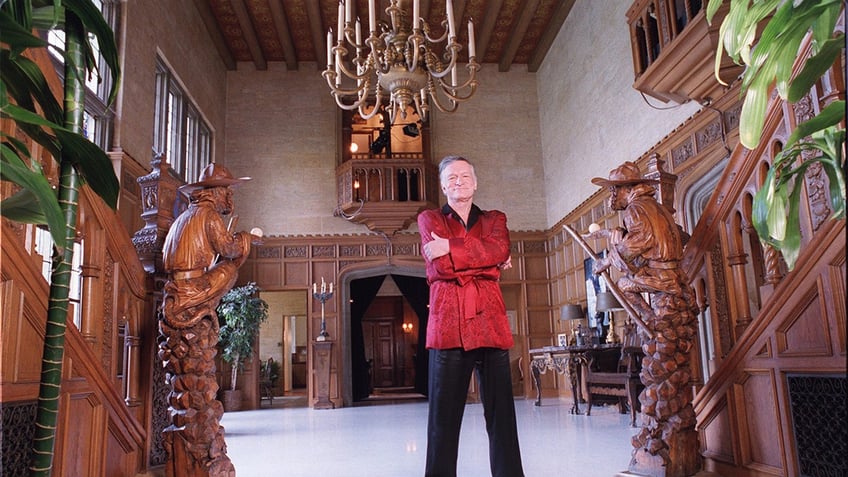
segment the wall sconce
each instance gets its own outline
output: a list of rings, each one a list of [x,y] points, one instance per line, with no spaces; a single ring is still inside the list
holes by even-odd
[[[402,325],[403,332],[406,333],[411,333],[413,329],[413,324],[409,322],[404,322]]]
[[[358,150],[358,144],[355,142],[351,142],[350,147],[350,152],[352,153],[356,153]]]

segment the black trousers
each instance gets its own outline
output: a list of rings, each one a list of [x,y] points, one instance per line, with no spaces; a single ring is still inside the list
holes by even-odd
[[[459,348],[444,350],[430,350],[428,438],[425,477],[456,477],[459,437],[471,374],[476,370],[489,440],[490,468],[493,477],[524,477],[518,439],[509,362],[509,350],[485,348],[468,351]]]

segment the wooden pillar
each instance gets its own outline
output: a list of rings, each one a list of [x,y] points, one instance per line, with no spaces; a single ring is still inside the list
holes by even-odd
[[[738,339],[752,321],[751,310],[748,295],[749,289],[746,274],[746,266],[748,262],[748,254],[744,251],[741,214],[737,214],[731,221],[729,242],[730,248],[727,258],[727,263],[730,268],[731,284],[729,288],[733,295],[733,301],[736,305],[736,310],[734,332],[735,332],[734,341]]]
[[[334,403],[329,399],[330,389],[330,373],[331,363],[332,341],[315,341],[313,344],[313,357],[315,360],[315,380],[317,401],[314,406],[315,409],[334,409]]]
[[[139,382],[140,378],[139,374],[141,369],[140,347],[142,342],[141,337],[127,333],[124,339],[125,365],[125,375],[124,379],[126,384],[125,393],[125,402],[128,407],[135,407],[141,405],[142,401],[139,396]],[[133,327],[127,326],[128,331]]]

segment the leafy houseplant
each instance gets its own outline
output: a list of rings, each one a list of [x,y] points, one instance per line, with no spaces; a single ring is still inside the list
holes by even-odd
[[[10,120],[36,144],[47,151],[58,162],[59,178],[57,190],[50,184],[37,158],[32,155],[26,143],[15,136],[0,134],[0,179],[14,183],[20,189],[0,204],[0,214],[13,221],[47,225],[55,244],[50,286],[38,403],[30,475],[50,475],[53,465],[55,434],[58,421],[66,323],[73,247],[69,246],[76,236],[79,191],[84,182],[114,210],[117,203],[119,184],[108,156],[82,134],[86,73],[96,71],[101,78],[105,71],[98,71],[92,42],[97,44],[111,79],[108,103],[113,101],[118,91],[120,75],[118,52],[113,32],[92,0],[0,0],[0,120]],[[32,31],[44,33],[52,28],[65,33],[64,50],[59,51],[64,63],[64,99],[61,105],[49,88],[45,74],[26,52],[48,48],[48,43]]]
[[[254,282],[250,282],[243,286],[233,288],[223,296],[217,310],[220,325],[219,338],[219,345],[222,350],[222,359],[232,365],[229,391],[236,391],[238,374],[246,362],[252,358],[256,339],[259,334],[261,324],[268,318],[268,304],[257,295],[259,288]]]
[[[843,50],[845,39],[844,33],[834,35],[835,25],[844,6],[843,0],[731,0],[729,11],[720,28],[720,40],[716,57],[716,73],[723,50],[738,63],[747,65],[742,77],[741,91],[744,99],[740,120],[740,142],[748,149],[755,149],[760,142],[772,85],[775,85],[781,99],[794,103],[803,98],[834,63]],[[775,157],[764,183],[753,199],[752,222],[761,240],[781,251],[789,269],[793,268],[800,252],[800,196],[804,175],[810,166],[818,163],[828,178],[832,219],[845,219],[845,109],[845,99],[831,102],[814,117],[796,127],[787,140],[782,151]],[[810,57],[801,60],[803,65],[793,78],[793,70],[801,43],[808,34],[812,35]],[[709,0],[706,19],[711,20],[724,0]],[[756,33],[763,21],[765,25],[755,46]]]

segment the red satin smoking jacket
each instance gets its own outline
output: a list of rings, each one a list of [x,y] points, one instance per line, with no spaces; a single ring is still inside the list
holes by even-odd
[[[500,272],[499,265],[505,262],[510,254],[510,243],[505,214],[499,211],[482,211],[474,205],[471,214],[476,214],[476,222],[469,217],[472,226],[468,231],[448,205],[441,209],[425,210],[419,214],[418,225],[423,245],[432,240],[431,231],[441,237],[449,239],[450,253],[431,261],[425,259],[427,276],[430,287],[429,316],[427,330],[426,347],[432,349],[462,348],[469,350],[484,347],[507,349],[513,346],[513,338],[505,310],[505,306],[499,284]]]

